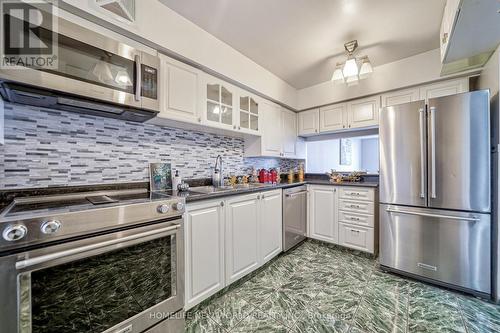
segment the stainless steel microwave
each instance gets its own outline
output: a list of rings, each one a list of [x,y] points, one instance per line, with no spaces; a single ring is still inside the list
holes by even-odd
[[[158,56],[149,54],[120,41],[110,38],[64,19],[57,18],[57,32],[40,25],[38,37],[44,42],[44,38],[57,46],[57,66],[53,68],[43,68],[28,65],[10,69],[0,69],[1,93],[3,98],[11,102],[65,110],[142,122],[154,117],[160,110],[159,82],[160,70],[160,60]],[[21,20],[12,16],[10,20]]]

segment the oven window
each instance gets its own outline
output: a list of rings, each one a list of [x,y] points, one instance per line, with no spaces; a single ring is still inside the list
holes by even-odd
[[[37,271],[31,273],[31,324],[33,333],[58,332],[91,332],[95,333],[103,331],[175,295],[176,286],[175,251],[175,235],[110,252],[91,258]]]

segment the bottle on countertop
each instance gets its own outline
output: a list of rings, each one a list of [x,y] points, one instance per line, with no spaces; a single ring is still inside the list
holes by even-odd
[[[304,180],[304,167],[303,163],[301,163],[299,164],[298,175],[298,180],[301,182],[305,181]]]
[[[179,172],[177,169],[174,176],[172,179],[172,189],[175,191],[177,191],[180,184],[182,184],[182,178],[180,177]]]

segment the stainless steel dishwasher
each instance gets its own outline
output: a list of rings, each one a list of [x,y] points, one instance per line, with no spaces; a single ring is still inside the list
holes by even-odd
[[[283,198],[283,248],[285,252],[292,248],[307,238],[307,186],[304,185],[286,189],[285,188]]]

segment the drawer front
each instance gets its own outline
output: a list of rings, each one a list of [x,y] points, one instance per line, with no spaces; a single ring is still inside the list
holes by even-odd
[[[340,187],[339,193],[341,199],[354,199],[359,200],[374,201],[375,198],[374,189],[370,188],[352,187],[344,186],[346,187]]]
[[[374,251],[374,228],[366,228],[343,223],[339,223],[339,245],[371,253],[375,252]]]
[[[346,223],[351,224],[368,227],[374,227],[374,215],[367,215],[348,212],[343,211],[339,211],[339,222],[343,222]]]
[[[349,212],[366,214],[373,215],[374,213],[374,202],[370,202],[350,200],[340,200],[340,204],[339,205],[341,210]]]

